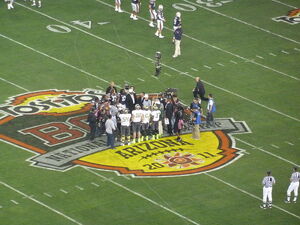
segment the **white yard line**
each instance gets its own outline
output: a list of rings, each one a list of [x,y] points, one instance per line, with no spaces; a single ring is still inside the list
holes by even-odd
[[[29,92],[29,90],[14,83],[5,79],[0,77],[0,81],[1,80],[16,87],[18,88],[26,91]]]
[[[274,72],[288,77],[299,81],[300,79],[298,78],[272,68],[262,64],[246,58],[237,54],[231,52],[223,49],[216,46],[200,40],[191,36],[187,35],[188,34],[183,34],[183,36],[200,43],[215,49],[224,53],[229,54],[240,59],[242,59],[258,66],[262,67],[262,68],[270,70]],[[112,8],[114,8],[114,6],[100,0],[95,0],[95,1]],[[138,18],[149,23],[149,20],[146,19],[142,17],[138,16]],[[173,28],[170,28],[166,26],[164,26],[165,29],[170,31],[173,32]],[[131,12],[124,11],[125,14],[126,12],[129,16],[131,13]],[[37,11],[36,11],[37,13],[39,12]],[[28,8],[27,6],[26,8]],[[34,9],[33,11],[35,11]]]
[[[208,173],[203,173],[206,175],[218,181],[224,183],[222,184],[226,184],[226,185],[247,195],[260,201],[262,201],[262,198],[259,197],[253,194],[251,194],[251,193],[240,188],[238,188],[238,187],[223,180],[215,176]],[[279,210],[284,212],[290,215],[299,219],[300,219],[300,216],[290,212],[278,206],[273,204],[273,207],[279,209]]]
[[[119,45],[110,41],[93,34],[86,31],[82,29],[67,23],[40,12],[23,5],[19,3],[15,3],[17,4],[32,11],[48,18],[73,28],[82,32],[88,35],[105,42],[116,47],[120,48],[133,54],[151,61],[151,63],[155,61],[139,53],[133,51],[125,47]],[[274,112],[283,116],[289,118],[298,122],[300,122],[300,119],[291,116],[274,109],[252,100],[233,92],[226,89],[218,86],[206,81],[202,80],[206,84],[216,88],[223,91],[231,94],[248,101],[259,106]],[[169,66],[165,64],[162,64],[163,66],[179,73],[183,73],[183,72],[173,67]],[[193,79],[195,77],[189,74],[184,74],[184,75]],[[155,79],[159,79],[157,77],[153,76]],[[22,45],[24,44],[19,43]]]
[[[269,53],[269,55],[274,56],[278,56],[273,53]]]
[[[270,145],[273,147],[279,149],[279,146],[272,144]]]
[[[35,200],[37,199],[31,197],[23,192],[22,192],[19,190],[9,185],[8,184],[1,181],[0,182],[1,184],[9,189],[10,189],[20,194],[21,195],[26,197],[36,203],[52,211],[61,216],[62,216],[67,219],[71,221],[76,224],[81,225],[83,224],[74,219],[55,209],[38,200]]]
[[[99,184],[92,182],[91,183],[92,185],[97,187],[101,186]]]
[[[288,141],[285,141],[285,143],[287,143],[289,145],[294,146],[294,144]]]
[[[195,6],[197,6],[208,11],[212,12],[216,14],[233,20],[251,27],[269,34],[280,38],[297,44],[300,44],[300,42],[290,38],[283,36],[283,35],[272,32],[271,31],[260,27],[249,23],[231,16],[229,16],[223,13],[221,13],[217,11],[210,8],[205,7],[200,4],[186,0],[183,0],[183,1]]]
[[[65,194],[68,194],[68,192],[63,189],[61,189],[59,190]]]
[[[272,1],[279,4],[287,6],[294,9],[297,9],[297,7],[287,4],[277,0],[270,0]]]
[[[290,54],[290,53],[284,50],[281,50],[282,53],[286,54]]]
[[[300,49],[296,48],[294,48],[294,50],[299,51],[300,51]]]
[[[4,38],[24,47],[33,51],[44,56],[62,64],[73,69],[83,73],[94,78],[98,80],[100,80],[106,83],[110,83],[110,82],[99,77],[84,70],[76,67],[63,61],[49,55],[26,45],[13,39],[6,36],[2,34],[0,34],[0,37]],[[23,88],[22,88],[23,90],[25,89]],[[1,77],[0,79],[2,80]],[[17,2],[16,4],[18,4]]]
[[[179,217],[184,220],[196,225],[200,225],[200,223],[198,223],[192,220],[185,216],[184,216],[177,212],[164,206],[149,198],[125,186],[102,175],[92,170],[93,169],[83,168],[87,171],[97,176],[102,178],[115,185],[137,196],[159,207]]]
[[[212,69],[212,67],[205,65],[203,65],[204,67],[208,69]]]
[[[299,167],[300,165],[297,164],[291,161],[284,158],[273,153],[263,149],[247,142],[235,137],[235,140],[239,141],[253,148],[253,149],[258,150],[270,155],[279,159],[295,166]]]
[[[20,204],[18,202],[14,200],[9,200],[12,202],[17,205]]]
[[[170,74],[165,72],[164,74],[170,77],[173,75]]]
[[[144,82],[145,82],[145,80],[141,78],[137,78],[139,81]]]
[[[52,195],[49,194],[45,192],[43,194],[46,196],[50,198],[52,198]]]

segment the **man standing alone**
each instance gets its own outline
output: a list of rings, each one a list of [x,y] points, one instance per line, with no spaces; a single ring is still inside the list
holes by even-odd
[[[112,150],[114,147],[114,140],[115,142],[114,132],[116,129],[115,123],[113,122],[112,117],[111,115],[108,115],[108,118],[106,122],[105,123],[106,132],[107,136],[107,146],[111,146]]]
[[[173,58],[175,58],[181,55],[181,51],[180,47],[182,36],[182,30],[181,28],[177,28],[174,32],[174,39],[173,39],[175,46],[175,52],[173,56]]]

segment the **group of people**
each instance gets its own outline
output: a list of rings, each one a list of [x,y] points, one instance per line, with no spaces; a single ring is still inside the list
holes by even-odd
[[[29,0],[31,2],[31,6],[41,8],[42,6],[42,0]],[[15,0],[4,0],[4,2],[6,2],[8,10],[13,9],[14,9],[14,4]],[[22,0],[25,2],[28,0],[24,0]]]
[[[133,86],[126,85],[118,93],[118,91],[113,81],[106,90],[106,93],[99,99],[97,96],[92,103],[92,106],[87,119],[90,127],[90,140],[105,133],[107,136],[107,145],[114,148],[114,144],[115,136],[118,135],[122,145],[135,143],[147,140],[160,138],[163,134],[164,128],[169,135],[176,135],[178,141],[181,141],[181,132],[184,127],[184,116],[188,117],[193,124],[193,139],[200,139],[200,133],[199,126],[202,124],[203,112],[201,105],[201,98],[208,101],[206,126],[214,126],[213,119],[213,107],[215,104],[211,94],[206,98],[201,94],[199,99],[195,97],[188,110],[190,117],[184,107],[180,102],[176,94],[172,92],[167,92],[163,95],[158,95],[150,96],[143,92],[137,95]],[[203,90],[198,90],[200,79],[196,77],[196,87],[194,90],[194,96],[198,96]],[[202,88],[204,89],[203,83]]]
[[[267,171],[267,176],[264,177],[262,181],[263,189],[263,203],[260,207],[263,209],[272,208],[272,190],[273,186],[276,182],[274,177],[271,175],[271,171]],[[287,190],[287,196],[285,200],[285,203],[292,203],[290,202],[296,203],[298,195],[298,191],[300,178],[300,174],[297,167],[294,167],[290,179],[290,184]],[[292,192],[294,196],[291,202]]]
[[[148,8],[149,10],[150,17],[150,21],[149,26],[151,27],[155,27],[155,21],[157,25],[157,29],[154,35],[160,38],[164,38],[164,37],[162,33],[164,26],[164,24],[166,21],[163,10],[164,8],[162,4],[158,5],[157,10],[156,7],[156,0],[149,0]],[[177,12],[173,21],[173,29],[174,33],[173,38],[173,42],[175,46],[175,51],[173,55],[173,59],[181,55],[181,51],[180,46],[181,41],[183,32],[182,30],[181,13]],[[141,0],[131,0],[132,11],[130,17],[130,18],[134,20],[138,20],[137,14],[138,15],[139,14],[141,6]],[[115,0],[115,11],[120,12],[124,12],[121,8],[121,0]]]

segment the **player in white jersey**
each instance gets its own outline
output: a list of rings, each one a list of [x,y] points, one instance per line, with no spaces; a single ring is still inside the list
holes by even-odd
[[[152,135],[152,139],[158,139],[159,137],[159,124],[161,112],[158,108],[157,105],[154,105],[151,114],[152,119],[150,120],[152,121],[151,125]]]
[[[164,38],[163,34],[162,36],[162,31],[164,27],[164,22],[166,22],[166,21],[163,14],[163,5],[159,5],[158,7],[157,16],[157,30],[155,34],[157,36],[160,38]]]
[[[155,8],[155,4],[156,0],[149,0],[149,5],[150,21],[149,26],[151,27],[155,27],[154,24],[154,23],[156,19],[157,14]]]
[[[298,194],[299,183],[300,177],[300,172],[299,174],[298,169],[296,166],[294,169],[293,167],[293,172],[291,176],[290,181],[291,182],[288,188],[287,193],[287,198],[285,202],[288,203],[290,203],[291,193],[294,192],[294,197],[293,202],[296,203]]]
[[[123,109],[119,115],[119,116],[121,123],[121,142],[123,146],[125,143],[126,138],[127,140],[127,144],[131,143],[130,142],[130,131],[131,115],[128,111],[128,109]]]
[[[7,6],[8,10],[13,9],[14,9],[13,2],[14,4],[14,0],[4,0],[7,4]]]
[[[30,6],[37,6],[39,8],[43,7],[42,6],[42,0],[32,0],[32,5]],[[37,1],[37,5],[36,3]]]
[[[130,18],[132,18],[134,20],[138,20],[137,15],[138,14],[140,10],[140,6],[141,4],[140,0],[131,0],[132,12]]]
[[[272,176],[271,175],[271,171],[268,171],[267,174],[268,175],[264,177],[262,182],[263,188],[263,203],[260,207],[264,209],[268,208],[272,208],[272,187],[275,183],[276,182],[274,177]]]
[[[123,12],[121,9],[121,0],[115,0],[115,11],[119,12],[119,13]]]
[[[145,106],[143,112],[142,124],[141,128],[141,132],[142,138],[141,136],[141,141],[148,140],[149,140],[149,127],[150,129],[149,125],[150,123],[151,113],[150,108],[147,106]]]
[[[138,140],[138,142],[140,142],[141,132],[141,124],[143,117],[143,110],[141,110],[141,106],[138,104],[135,105],[135,110],[132,111],[132,125],[133,135],[133,139],[132,143],[136,143],[136,137]]]

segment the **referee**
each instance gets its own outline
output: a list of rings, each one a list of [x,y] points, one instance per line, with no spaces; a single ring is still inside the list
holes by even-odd
[[[267,174],[268,175],[264,177],[262,182],[263,188],[263,204],[259,207],[263,209],[269,208],[272,208],[272,187],[275,183],[276,182],[274,177],[272,176],[271,175],[271,171],[268,171]]]
[[[181,51],[180,47],[183,31],[182,33],[182,28],[180,27],[178,28],[174,31],[174,35],[173,39],[175,46],[175,52],[173,56],[173,58],[175,58],[181,55]]]

